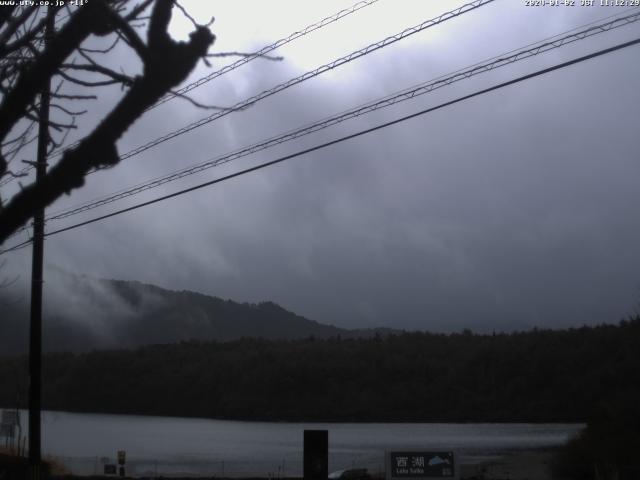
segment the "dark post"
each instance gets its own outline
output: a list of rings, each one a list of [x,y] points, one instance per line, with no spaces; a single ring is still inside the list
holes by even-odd
[[[28,456],[29,470],[29,476],[31,480],[39,480],[41,476],[41,385],[42,329],[42,295],[43,273],[44,223],[44,209],[40,209],[34,214],[33,235],[31,299],[30,322],[29,379],[29,452]],[[40,182],[46,174],[46,162],[48,142],[49,107],[50,103],[50,79],[48,79],[40,94],[38,143],[37,148],[36,171],[36,182]],[[54,28],[54,16],[50,14],[52,10],[47,10],[48,20],[45,32],[45,45],[49,44],[50,37]]]
[[[304,465],[303,470],[304,480],[327,480],[328,474],[328,430],[304,430],[304,450],[303,457]]]

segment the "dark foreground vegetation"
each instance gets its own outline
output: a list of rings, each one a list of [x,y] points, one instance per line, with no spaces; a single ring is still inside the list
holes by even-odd
[[[640,404],[637,397],[625,397],[601,404],[592,414],[585,429],[558,452],[554,464],[553,472],[556,477],[579,480],[604,479],[627,480],[636,480],[640,478]]]
[[[348,339],[277,341],[246,339],[225,343],[191,341],[178,344],[150,346],[129,351],[99,351],[83,354],[49,354],[44,356],[43,407],[57,410],[262,420],[343,421],[463,421],[584,422],[596,411],[640,398],[640,317],[619,324],[557,331],[544,330],[498,335],[408,333],[364,340]],[[26,357],[0,357],[0,406],[26,404]]]

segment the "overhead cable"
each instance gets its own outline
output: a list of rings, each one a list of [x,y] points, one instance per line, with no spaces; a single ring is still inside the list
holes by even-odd
[[[453,10],[445,12],[438,16],[406,29],[396,34],[339,58],[280,84],[237,103],[230,107],[217,112],[164,135],[120,155],[120,159],[124,160],[139,154],[153,147],[219,119],[234,112],[241,111],[253,105],[262,100],[303,82],[388,46],[417,33],[490,3],[495,0],[475,0]],[[80,143],[79,141],[72,145],[52,153],[53,156],[58,155]],[[88,173],[94,173],[100,170],[93,170]]]
[[[348,135],[273,160],[203,183],[104,215],[66,227],[46,233],[45,236],[51,236],[104,220],[122,214],[189,193],[228,180],[281,163],[285,161],[347,141],[409,120],[464,101],[558,70],[635,45],[640,44],[640,38],[639,38],[604,49],[524,75],[460,97],[397,119]],[[27,241],[6,250],[1,250],[0,255],[26,246],[31,241]]]
[[[169,101],[177,96],[181,96],[200,86],[236,69],[258,58],[264,57],[274,50],[310,33],[320,29],[354,13],[362,9],[378,2],[380,0],[361,0],[350,7],[342,10],[319,21],[274,42],[247,56],[245,56],[179,89],[175,92],[165,95],[153,105],[146,109],[147,111]],[[60,154],[64,151],[73,148],[79,144],[81,140],[53,151],[50,156],[55,156]],[[28,173],[34,167],[28,166],[16,173],[16,176],[22,176]],[[12,181],[14,177],[8,176],[0,181],[0,187]],[[56,23],[69,16],[56,19]]]
[[[248,56],[244,57],[181,88],[174,93],[167,94],[147,110],[154,108],[176,97],[176,95],[183,95],[196,88],[216,78],[242,66],[257,58],[267,55],[276,49],[310,33],[326,26],[377,2],[379,0],[363,0],[346,9],[340,11],[317,22],[276,41],[271,44]]]
[[[217,112],[164,135],[125,153],[120,155],[121,161],[139,154],[149,149],[183,134],[210,123],[234,112],[243,110],[264,99],[303,82],[383,48],[422,31],[490,3],[495,0],[475,0],[445,13],[404,30],[396,34],[362,48],[289,80],[237,103],[231,107]]]
[[[417,97],[467,78],[502,67],[563,46],[640,20],[640,10],[638,12],[567,35],[530,46],[520,50],[515,50],[489,60],[407,89],[302,127],[207,161],[119,191],[104,197],[87,202],[51,215],[46,220],[58,220],[96,208],[160,186],[165,184],[203,171],[318,131],[343,122]]]

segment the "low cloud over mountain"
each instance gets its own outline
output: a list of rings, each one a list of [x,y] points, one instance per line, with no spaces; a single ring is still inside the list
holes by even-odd
[[[57,272],[47,282],[43,323],[45,351],[81,351],[110,348],[129,348],[149,344],[172,343],[194,339],[226,341],[246,337],[257,337],[269,339],[290,339],[314,336],[320,338],[336,336],[370,336],[374,330],[361,331],[347,330],[309,320],[268,301],[255,304],[241,303],[188,291],[173,291],[137,282],[97,279]],[[1,293],[0,350],[6,354],[27,352],[29,315],[28,295],[7,290]]]

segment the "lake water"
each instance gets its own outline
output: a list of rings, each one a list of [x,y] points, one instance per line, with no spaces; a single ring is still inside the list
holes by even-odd
[[[514,450],[545,448],[559,446],[583,427],[576,424],[448,424],[328,423],[324,424],[249,422],[183,418],[71,413],[47,411],[42,418],[43,453],[57,458],[74,473],[84,475],[103,472],[104,463],[115,463],[117,450],[126,450],[127,475],[136,476],[150,475],[265,476],[302,476],[302,442],[304,429],[327,429],[329,433],[329,471],[353,467],[364,467],[373,472],[384,471],[384,450],[420,449],[433,450],[446,448],[458,451],[462,463],[472,463]],[[27,431],[27,412],[21,412],[23,431]]]

